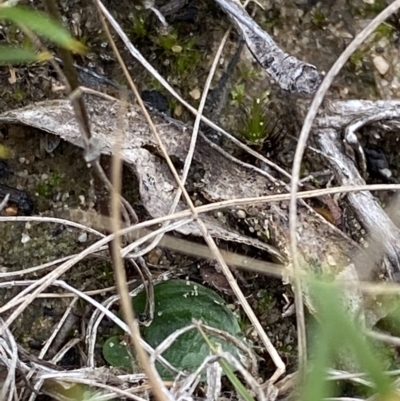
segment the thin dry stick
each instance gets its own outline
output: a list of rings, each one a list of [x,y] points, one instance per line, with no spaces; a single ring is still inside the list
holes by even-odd
[[[141,54],[133,45],[118,23],[112,16],[100,0],[96,0],[102,12],[111,25],[113,27],[120,37],[129,51],[167,90],[193,114],[197,116],[197,110],[184,100],[168,83]],[[246,145],[204,116],[201,116],[201,120],[209,126],[223,135],[240,148],[262,161],[286,177],[291,179],[291,176],[283,169]]]
[[[48,268],[61,263],[65,261],[70,259],[76,255],[74,254],[61,258],[36,266],[26,269],[18,270],[10,272],[2,273],[0,273],[0,278],[5,278],[18,276],[22,276]],[[106,289],[104,290],[99,290],[99,292],[106,291]],[[104,250],[106,249],[105,247]]]
[[[52,344],[53,340],[54,340],[64,324],[79,298],[75,296],[64,313],[61,319],[58,323],[55,329],[43,347],[38,357],[39,359],[43,359],[48,350]],[[29,380],[38,369],[34,366],[28,374],[26,375]],[[35,391],[39,391],[43,383],[44,382],[39,380],[35,385]],[[34,392],[32,392],[30,396],[28,401],[35,401],[37,394]],[[22,400],[23,391],[20,396]]]
[[[163,155],[172,173],[184,196],[186,201],[192,212],[194,219],[197,216],[195,208],[191,200],[189,195],[185,189],[173,164],[161,139],[147,109],[146,108],[125,64],[113,40],[110,32],[104,18],[104,13],[103,9],[105,9],[100,0],[96,0],[96,3],[101,20],[103,28],[120,65],[128,82],[130,87],[133,92],[151,130],[157,141]]]
[[[122,390],[117,387],[104,384],[99,381],[92,380],[88,379],[84,379],[73,377],[71,378],[65,375],[61,377],[57,377],[58,380],[67,382],[76,383],[81,383],[91,387],[97,387],[108,391],[122,397],[136,401],[146,401],[142,398],[137,396],[126,390]],[[42,379],[50,381],[53,377],[52,374],[43,374],[41,377]],[[53,396],[60,397],[60,394],[53,391],[50,391],[51,387],[46,391]],[[96,399],[101,397],[98,394],[91,399]]]
[[[120,252],[120,237],[116,235],[119,240],[113,242],[114,253],[114,257],[118,274],[116,278],[117,286],[121,295],[121,301],[122,309],[131,331],[131,337],[143,369],[147,374],[155,395],[158,400],[165,401],[169,399],[169,394],[157,372],[153,370],[148,361],[148,357],[140,344],[140,333],[137,320],[135,318],[126,282],[126,277]],[[102,25],[108,39],[130,85],[144,113],[154,135],[162,147],[162,142],[137,90],[134,84],[111,35],[103,15],[96,2]],[[113,173],[119,189],[121,185],[120,178],[122,167],[118,149],[118,156],[114,154]],[[119,230],[119,209],[113,200],[112,204],[113,216],[113,230],[116,234]],[[168,163],[174,175],[176,175],[178,184],[182,187],[181,183],[172,162],[169,158],[165,149],[161,149],[167,157]],[[195,217],[196,215],[194,205],[190,206]],[[184,197],[190,200],[187,191]],[[113,190],[113,195],[115,198],[115,193]],[[119,195],[120,189],[117,193]]]
[[[229,28],[224,35],[215,56],[207,78],[201,98],[194,125],[187,155],[184,164],[183,172],[181,177],[182,185],[185,185],[190,168],[192,162],[196,144],[201,120],[201,117],[206,103],[207,97],[212,80],[224,47],[232,28]],[[168,214],[172,214],[174,213],[182,195],[182,190],[178,188]],[[164,233],[160,233],[142,252],[149,252],[157,246],[163,237]],[[163,224],[168,225],[170,221],[168,221]]]
[[[6,195],[2,201],[0,203],[0,211],[1,211],[7,206],[10,195],[11,194],[6,194]]]
[[[204,238],[217,261],[219,262],[226,277],[232,289],[261,339],[277,368],[271,379],[272,383],[278,379],[285,371],[285,365],[268,337],[251,307],[242,292],[229,268],[223,258],[213,239],[209,234],[205,224],[198,218],[197,223]],[[196,209],[190,197],[181,181],[177,172],[171,161],[169,156],[147,110],[144,106],[143,102],[117,49],[115,48],[115,44],[111,43],[114,51],[130,85],[144,114],[153,134],[156,138],[162,153],[175,179],[178,184],[193,215],[193,218],[197,218],[197,214]],[[99,5],[101,12],[102,19],[105,7],[102,4],[100,0],[95,1]]]
[[[114,233],[101,239],[55,269],[46,276],[32,284],[29,288],[27,288],[23,295],[33,291],[24,301],[22,305],[11,314],[3,325],[0,326],[0,335],[2,335],[7,328],[26,308],[33,300],[37,294],[41,293],[59,277],[84,258],[99,250],[115,237]],[[400,190],[400,185],[396,184],[381,184],[377,185],[346,186],[321,190],[306,191],[297,194],[297,197],[304,199],[325,194],[330,194],[361,191],[390,190]],[[199,214],[226,207],[235,205],[258,204],[275,201],[286,201],[290,199],[291,194],[279,194],[256,198],[239,199],[221,202],[209,205],[205,205],[195,208]],[[126,235],[140,229],[162,223],[167,220],[171,220],[183,218],[192,216],[190,210],[185,210],[168,216],[164,216],[147,221],[142,222],[132,226],[127,227],[119,231],[117,235]],[[27,221],[25,217],[19,216],[23,221]],[[60,220],[52,218],[58,222]],[[3,308],[0,309],[1,314]]]
[[[400,7],[400,0],[396,0],[384,10],[369,23],[367,27],[358,34],[336,61],[325,77],[314,97],[304,122],[296,149],[293,165],[292,173],[289,212],[290,242],[289,251],[293,266],[293,279],[296,307],[296,313],[298,337],[299,357],[299,364],[300,372],[304,374],[307,362],[306,345],[306,335],[304,319],[304,307],[302,300],[301,282],[299,273],[300,267],[296,256],[297,248],[296,228],[297,218],[297,209],[296,196],[298,188],[302,158],[305,150],[308,137],[319,108],[333,80],[350,57],[354,52],[380,24],[384,21]]]
[[[152,386],[155,397],[160,401],[168,401],[168,391],[164,386],[161,379],[155,370],[150,366],[148,357],[141,344],[141,338],[139,326],[135,316],[128,288],[126,275],[121,255],[121,237],[117,234],[111,244],[112,248],[112,256],[118,293],[120,294],[122,311],[126,322],[130,330],[131,339],[137,353],[138,359]],[[112,166],[111,166],[113,190],[111,194],[111,218],[112,232],[116,233],[120,230],[120,195],[122,182],[122,161],[120,155],[122,143],[122,134],[123,130],[121,126],[117,131],[117,137],[115,143],[115,148],[113,151]],[[126,103],[123,108],[122,106],[119,121],[126,112]]]
[[[61,218],[42,216],[0,216],[0,222],[33,222],[52,223],[65,225],[69,226],[83,230],[100,237],[106,237],[102,233],[88,226],[69,220]]]
[[[64,88],[69,95],[70,100],[74,109],[76,118],[80,129],[85,146],[85,151],[89,149],[91,135],[88,117],[85,109],[83,100],[81,98],[82,92],[78,86],[77,78],[74,70],[71,64],[72,60],[69,50],[61,49],[63,55],[63,59],[67,72],[68,70],[69,79],[68,79],[56,60],[52,55],[49,61],[57,73],[59,78],[64,84]],[[38,49],[50,53],[46,47],[34,33],[28,28],[22,25],[21,28],[27,36],[31,39]],[[111,185],[102,169],[98,160],[94,160],[94,166],[95,170],[110,192],[112,191]],[[59,14],[55,3],[51,0],[44,0],[47,6],[50,14],[61,22],[61,18]],[[121,197],[121,201],[126,209],[130,214],[136,223],[138,219],[132,207],[125,199]],[[71,86],[77,86],[73,91]]]

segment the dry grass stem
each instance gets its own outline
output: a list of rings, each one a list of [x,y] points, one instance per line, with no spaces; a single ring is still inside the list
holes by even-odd
[[[299,351],[300,371],[305,372],[307,363],[306,336],[304,317],[304,309],[302,297],[301,282],[299,273],[300,267],[296,256],[297,250],[296,225],[297,221],[297,206],[296,201],[300,175],[301,163],[309,134],[318,111],[327,92],[334,79],[343,66],[354,52],[367,38],[374,30],[400,7],[400,0],[395,0],[368,24],[354,39],[336,61],[324,78],[314,97],[304,122],[300,135],[294,158],[293,165],[291,183],[291,196],[289,210],[290,234],[290,255],[293,266],[294,286],[295,296]]]

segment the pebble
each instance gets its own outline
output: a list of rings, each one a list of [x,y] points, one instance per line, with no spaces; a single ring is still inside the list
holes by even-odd
[[[194,89],[189,93],[192,98],[196,100],[200,99],[201,95],[200,89],[196,88]]]
[[[7,216],[16,216],[18,213],[18,208],[15,206],[9,206],[5,208],[5,212]]]
[[[87,233],[85,232],[84,232],[80,234],[78,238],[78,242],[83,243],[85,243],[87,241],[88,237]]]
[[[180,117],[182,115],[183,111],[183,110],[181,105],[177,105],[174,110],[174,114],[176,117]]]
[[[373,58],[373,62],[377,70],[378,70],[381,75],[385,75],[388,71],[389,69],[389,65],[387,61],[381,56],[376,56]]]
[[[244,219],[246,216],[246,212],[243,210],[238,210],[236,214],[237,214],[237,218],[239,218]]]
[[[25,233],[23,233],[21,239],[21,243],[24,244],[30,241],[30,239],[31,239],[29,235]]]
[[[178,45],[173,45],[175,46],[172,46],[171,50],[175,53],[180,53],[182,51],[182,47]]]

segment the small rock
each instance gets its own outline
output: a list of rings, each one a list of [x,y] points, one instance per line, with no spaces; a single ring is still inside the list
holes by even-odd
[[[200,99],[201,95],[200,89],[196,88],[189,93],[192,98],[196,100]]]
[[[9,206],[5,208],[5,212],[7,216],[16,216],[18,213],[18,208],[15,206]]]
[[[244,219],[246,216],[246,212],[243,210],[239,210],[235,213],[237,214],[237,218]]]
[[[182,115],[183,111],[182,107],[180,104],[176,106],[174,110],[174,116],[176,117],[180,117]]]
[[[29,235],[25,233],[22,234],[21,243],[24,244],[30,241],[30,239],[31,239]]]
[[[84,232],[80,234],[78,238],[78,242],[83,243],[85,243],[87,240],[88,236],[86,232]]]
[[[162,257],[162,252],[160,249],[156,248],[149,252],[147,256],[148,263],[149,263],[152,265],[158,265],[160,261],[161,255]]]
[[[182,51],[182,47],[178,45],[173,45],[175,46],[172,46],[171,50],[175,53],[180,53]]]
[[[383,168],[385,169],[380,170],[381,174],[385,177],[387,178],[391,178],[392,176],[392,172],[387,168]]]
[[[381,75],[385,75],[389,69],[389,65],[387,61],[381,56],[377,56],[373,58],[373,62],[376,68],[379,72]]]

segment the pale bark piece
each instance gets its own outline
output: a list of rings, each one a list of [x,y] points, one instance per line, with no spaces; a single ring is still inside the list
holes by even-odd
[[[123,135],[122,142],[121,157],[128,165],[132,166],[139,180],[141,198],[150,216],[159,217],[168,214],[176,191],[177,185],[167,165],[163,159],[152,154],[143,147],[148,146],[157,148],[157,144],[140,110],[131,104],[127,114],[130,130]],[[34,127],[58,136],[76,146],[83,147],[83,142],[69,101],[63,100],[36,103],[26,108],[8,112],[0,116],[0,122],[19,123]],[[238,171],[229,171],[228,161],[221,160],[221,156],[202,143],[200,147],[203,151],[196,153],[195,159],[206,165],[203,180],[210,184],[205,186],[203,195],[210,199],[226,199],[237,194],[241,197],[246,197],[246,192],[240,190],[241,180],[265,187],[265,181],[255,179]],[[104,154],[110,155],[115,144],[118,114],[121,110],[119,104],[92,97],[86,99],[87,108],[90,113],[94,147]],[[154,115],[157,128],[170,155],[178,157],[182,162],[185,158],[190,139],[190,128],[178,123],[175,125]],[[246,244],[268,252],[277,260],[284,260],[277,248],[260,240],[243,235],[231,227],[225,227],[213,216],[203,216],[202,218],[212,236],[225,240]],[[197,224],[191,223],[176,229],[186,235],[202,236]],[[181,202],[176,210],[188,209]],[[222,183],[214,177],[228,176],[226,180],[222,177]]]
[[[149,214],[154,218],[164,216],[168,214],[175,196],[175,192],[178,187],[172,174],[166,162],[145,149],[137,149],[137,162],[132,167],[139,179],[141,199]],[[211,236],[228,241],[246,244],[266,251],[273,254],[277,258],[281,257],[279,251],[274,247],[256,239],[245,236],[233,229],[224,225],[212,216],[204,215],[202,220],[206,225]],[[185,235],[203,236],[196,222],[192,222],[180,227],[176,230]],[[179,211],[187,209],[181,201],[176,210]]]
[[[366,251],[360,258],[367,262],[359,272],[360,278],[365,279],[369,278],[375,264],[379,262],[383,257],[387,257],[387,272],[392,280],[398,281],[400,278],[400,231],[377,203],[370,192],[359,192],[349,193],[347,196],[348,201],[360,222],[367,231],[369,235],[368,242],[371,248]],[[361,176],[356,168],[352,159],[345,155],[341,146],[341,139],[338,131],[330,129],[318,129],[317,139],[321,150],[330,157],[328,161],[338,180],[341,185],[365,185],[365,181]]]
[[[271,37],[257,24],[246,11],[238,0],[215,0],[219,5],[227,14],[234,25],[242,36],[254,57],[279,85],[283,89],[290,92],[305,93],[314,93],[320,82],[320,78],[317,70],[315,66],[301,61],[281,50]]]
[[[127,131],[123,133],[121,153],[122,159],[133,168],[138,177],[143,203],[151,215],[155,217],[168,212],[177,187],[158,150],[158,147],[138,106],[130,104],[126,110]],[[213,148],[204,137],[199,136],[194,157],[192,179],[203,196],[212,202],[248,197],[256,197],[273,194],[284,187],[283,183],[277,188],[264,176],[234,161],[232,157],[228,158],[224,151]],[[318,274],[325,273],[334,279],[342,271],[351,269],[353,264],[357,273],[366,268],[357,256],[362,252],[361,248],[344,234],[303,203],[299,201],[297,234],[298,238],[298,256],[304,270]],[[207,227],[214,236],[233,241],[245,243],[268,251],[277,259],[282,260],[282,253],[288,261],[289,237],[288,202],[284,201],[240,208],[262,227],[258,238],[264,238],[265,242],[241,235],[233,228],[211,216],[206,217]],[[3,113],[0,117],[0,123],[20,123],[35,127],[58,136],[78,146],[83,146],[79,131],[70,103],[65,100],[55,100],[34,104],[26,108]],[[92,97],[87,97],[86,102],[91,122],[91,129],[100,153],[111,154],[117,137],[118,118],[121,108],[118,103]],[[183,162],[188,150],[192,128],[172,120],[165,121],[161,116],[153,116],[153,120],[169,154]],[[185,234],[199,235],[198,228],[194,225],[182,229]],[[306,295],[307,306],[312,310],[312,303]],[[349,303],[358,303],[358,293]],[[187,206],[180,204],[178,210]],[[269,236],[271,244],[266,243]]]

